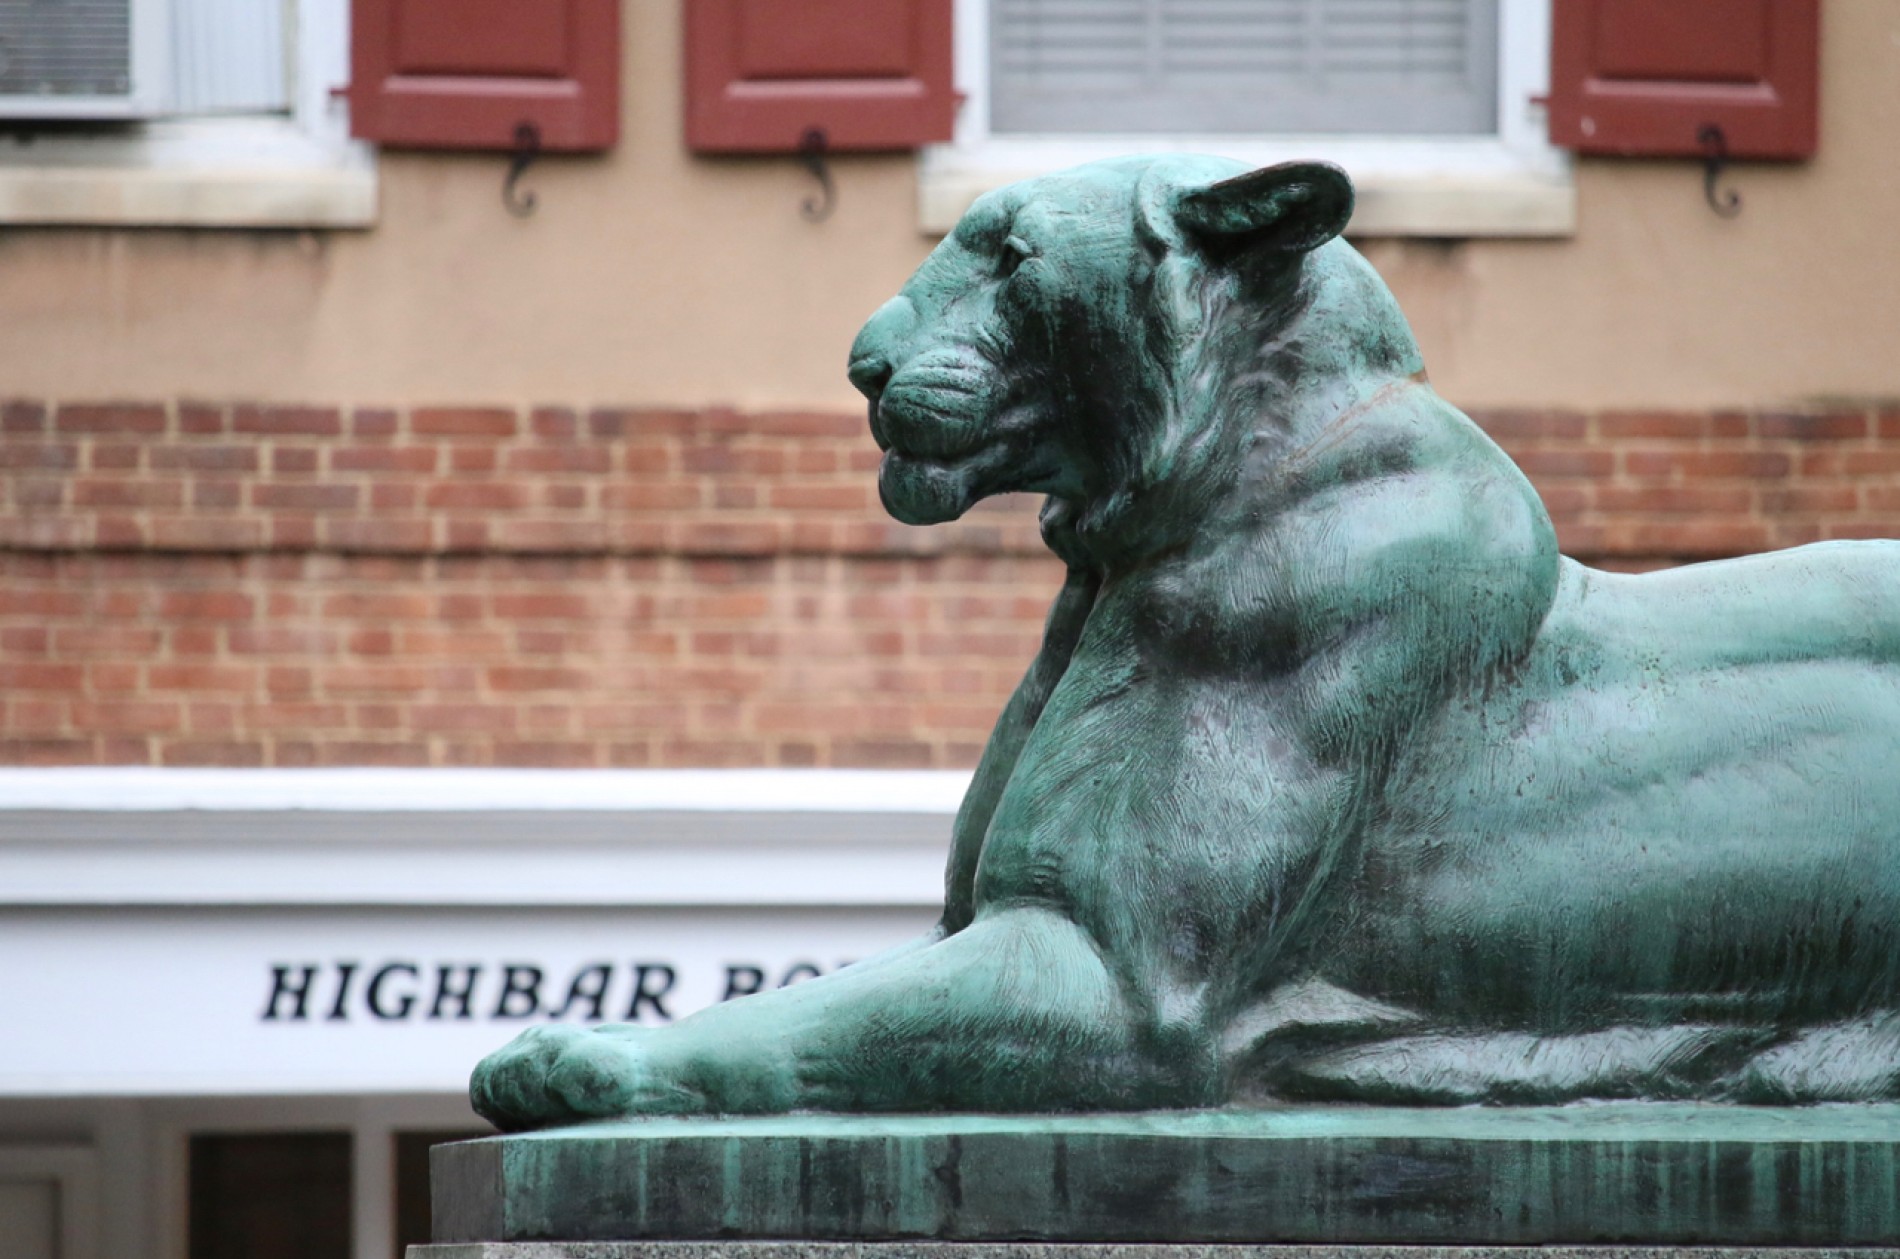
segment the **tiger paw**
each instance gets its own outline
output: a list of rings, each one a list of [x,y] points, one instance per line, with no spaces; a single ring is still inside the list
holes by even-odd
[[[517,1131],[619,1116],[700,1113],[707,1109],[703,1096],[670,1073],[657,1068],[651,1038],[666,1036],[666,1029],[645,1029],[617,1024],[593,1029],[558,1025],[530,1029],[476,1066],[471,1079],[470,1096],[475,1111],[503,1131]]]

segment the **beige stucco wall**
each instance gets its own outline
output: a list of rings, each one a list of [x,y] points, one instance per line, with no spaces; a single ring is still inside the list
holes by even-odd
[[[681,146],[676,2],[627,0],[624,139],[608,157],[545,161],[528,176],[541,204],[532,219],[511,219],[497,198],[505,160],[493,156],[385,155],[380,223],[367,233],[0,229],[0,394],[68,398],[194,397],[352,402],[469,401],[832,407],[852,405],[841,364],[855,326],[901,282],[931,244],[916,228],[913,163],[905,156],[839,160],[837,214],[816,226],[797,214],[811,181],[793,159],[693,159]],[[1837,0],[1826,8],[1822,154],[1807,167],[1740,167],[1732,179],[1746,200],[1738,220],[1720,221],[1705,206],[1693,163],[1588,162],[1578,168],[1581,231],[1568,241],[1367,242],[1415,323],[1440,390],[1465,405],[1696,405],[1781,402],[1819,396],[1900,394],[1900,0]]]

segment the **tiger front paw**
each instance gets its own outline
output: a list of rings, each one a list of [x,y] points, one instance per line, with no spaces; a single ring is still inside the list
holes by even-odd
[[[557,1025],[530,1029],[477,1065],[471,1077],[470,1096],[474,1110],[502,1131],[517,1131],[622,1116],[702,1113],[706,1108],[704,1096],[667,1072],[658,1069],[649,1039],[666,1034],[666,1029],[643,1029],[626,1025],[585,1028]]]

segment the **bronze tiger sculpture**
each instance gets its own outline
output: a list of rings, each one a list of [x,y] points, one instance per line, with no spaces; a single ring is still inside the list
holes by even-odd
[[[1384,283],[1339,236],[1351,213],[1351,185],[1336,167],[1296,163],[1254,171],[1212,158],[1111,160],[986,195],[856,339],[850,377],[868,397],[886,508],[911,524],[950,520],[999,491],[1044,493],[1043,534],[1069,567],[1038,656],[999,721],[956,823],[941,925],[924,939],[824,979],[723,1004],[668,1027],[538,1028],[482,1063],[472,1083],[476,1109],[506,1129],[641,1112],[1136,1110],[1324,1098],[1397,1103],[1548,1102],[1604,1097],[1801,1101],[1895,1096],[1900,1064],[1900,542],[1832,543],[1642,576],[1599,573],[1561,557],[1543,504],[1510,459],[1428,385],[1414,340]]]

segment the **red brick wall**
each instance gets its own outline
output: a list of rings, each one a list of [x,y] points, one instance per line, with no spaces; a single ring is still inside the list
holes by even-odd
[[[0,761],[18,763],[968,766],[1031,653],[1059,572],[1038,543],[1032,501],[988,503],[957,525],[921,530],[894,524],[875,506],[875,452],[859,416],[697,412],[35,404],[0,406]],[[1900,536],[1900,407],[1838,407],[1803,412],[1643,413],[1494,412],[1477,416],[1538,482],[1571,555],[1610,567],[1643,568],[1838,537]]]

